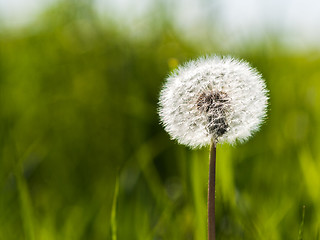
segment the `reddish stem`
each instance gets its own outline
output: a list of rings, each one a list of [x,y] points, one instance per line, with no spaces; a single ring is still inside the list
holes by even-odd
[[[215,182],[216,154],[216,147],[215,142],[211,144],[210,154],[209,173],[208,194],[208,240],[215,240]]]

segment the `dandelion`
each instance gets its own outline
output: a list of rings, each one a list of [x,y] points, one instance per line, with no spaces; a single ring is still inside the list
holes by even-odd
[[[246,141],[252,134],[258,130],[266,115],[268,100],[266,85],[260,74],[245,61],[240,61],[230,57],[224,57],[215,56],[211,57],[204,57],[195,61],[191,61],[180,67],[169,76],[160,94],[159,107],[159,113],[162,124],[171,137],[179,142],[192,148],[199,148],[205,146],[211,145],[210,156],[208,198],[208,234],[209,240],[215,239],[215,176],[216,144],[226,142],[232,144]]]

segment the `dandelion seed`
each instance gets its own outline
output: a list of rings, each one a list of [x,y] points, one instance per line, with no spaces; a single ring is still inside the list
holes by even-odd
[[[191,61],[180,67],[169,76],[160,94],[159,106],[159,113],[161,121],[165,129],[171,136],[171,138],[176,140],[180,143],[195,148],[211,145],[210,154],[208,196],[208,240],[215,240],[215,177],[216,147],[217,143],[227,142],[232,144],[237,141],[242,142],[248,139],[252,134],[258,130],[266,115],[268,100],[267,92],[265,83],[260,74],[247,63],[243,61],[239,61],[230,57],[222,57],[215,56],[201,58],[195,61]]]
[[[206,146],[211,144],[211,142],[220,143],[227,142],[232,144],[237,141],[242,142],[248,139],[252,134],[258,130],[266,114],[267,102],[268,98],[265,84],[259,73],[245,62],[236,60],[230,57],[221,57],[215,56],[213,57],[201,58],[195,61],[191,61],[179,68],[168,77],[166,82],[160,95],[159,107],[159,114],[166,131],[175,139],[180,143],[195,148]]]

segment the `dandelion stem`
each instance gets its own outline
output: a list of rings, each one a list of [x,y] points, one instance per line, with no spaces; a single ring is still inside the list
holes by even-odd
[[[210,154],[209,173],[208,194],[208,240],[215,240],[215,182],[216,154],[216,146],[214,142],[211,145]]]

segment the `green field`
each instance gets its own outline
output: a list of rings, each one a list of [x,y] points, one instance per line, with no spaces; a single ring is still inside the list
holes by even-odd
[[[133,36],[111,21],[102,24],[88,6],[61,4],[50,7],[35,23],[18,30],[2,29],[0,38],[0,239],[9,240],[23,239],[30,240],[93,240],[98,239],[125,240],[206,240],[206,203],[208,168],[208,149],[191,150],[172,141],[159,123],[157,112],[159,92],[167,75],[180,63],[205,54],[226,54],[247,60],[262,73],[270,92],[270,104],[267,118],[260,131],[245,144],[233,146],[218,145],[216,208],[217,239],[274,240],[303,239],[320,240],[320,53],[318,49],[299,51],[288,49],[274,34],[253,44],[248,41],[236,48],[226,50],[222,46],[223,39],[217,35],[212,43],[206,38],[196,41],[186,40],[166,18],[159,22],[154,22],[153,32]]]

